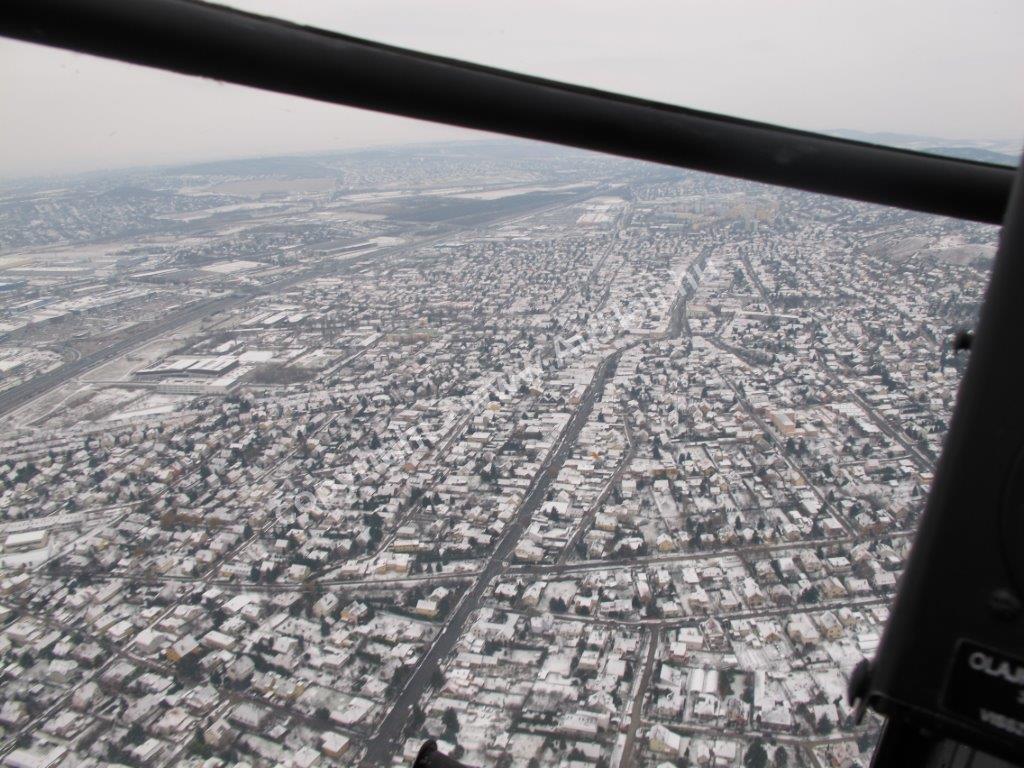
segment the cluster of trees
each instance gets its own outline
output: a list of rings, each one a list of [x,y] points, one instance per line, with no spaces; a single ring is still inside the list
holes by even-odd
[[[769,764],[768,752],[762,740],[756,737],[749,745],[744,755],[743,762],[744,768],[768,768]],[[783,746],[776,746],[772,759],[773,768],[787,768],[789,759],[788,751]]]
[[[443,740],[453,743],[457,743],[457,737],[461,727],[459,721],[457,714],[453,708],[449,707],[444,710],[441,718],[444,729],[442,736]]]

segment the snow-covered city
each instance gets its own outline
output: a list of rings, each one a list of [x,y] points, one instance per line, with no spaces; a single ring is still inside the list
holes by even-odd
[[[56,184],[7,184],[0,194],[0,758],[14,768],[105,765],[223,767],[410,765],[425,738],[468,765],[524,768],[654,766],[837,768],[866,764],[879,735],[877,715],[857,723],[845,694],[853,666],[874,653],[928,489],[966,359],[951,348],[951,335],[974,322],[995,249],[997,228],[524,142],[491,140],[92,174]]]

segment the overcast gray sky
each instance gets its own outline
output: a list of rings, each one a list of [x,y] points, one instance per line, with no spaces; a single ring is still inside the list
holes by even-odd
[[[534,74],[739,116],[815,130],[840,128],[922,134],[953,139],[1020,141],[1024,136],[1024,2],[1012,0],[560,0],[231,0],[231,5],[386,42]],[[480,136],[469,132],[154,71],[8,41],[0,43],[0,176],[8,178],[140,165]]]

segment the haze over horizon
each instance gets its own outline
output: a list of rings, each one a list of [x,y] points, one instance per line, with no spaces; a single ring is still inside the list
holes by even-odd
[[[900,133],[942,137],[951,142],[1000,142],[1019,147],[1024,107],[1015,87],[1024,75],[1024,53],[1013,38],[1024,20],[1024,7],[1007,2],[987,2],[982,6],[914,1],[895,7],[877,2],[849,6],[804,2],[767,6],[735,1],[710,7],[692,2],[669,5],[651,1],[632,8],[594,8],[569,0],[553,3],[490,3],[485,8],[450,0],[425,7],[405,0],[380,5],[358,0],[341,3],[310,0],[287,6],[265,0],[233,0],[228,5],[388,43],[628,94],[805,129]],[[0,58],[7,70],[32,76],[6,79],[0,87],[5,110],[0,135],[0,178],[13,179],[103,170],[488,137],[482,133],[304,100],[5,40],[0,43]]]

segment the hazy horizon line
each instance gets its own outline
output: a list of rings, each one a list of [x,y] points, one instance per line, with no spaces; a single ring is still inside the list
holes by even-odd
[[[531,145],[572,152],[580,152],[630,159],[623,156],[558,143],[507,135],[497,134],[492,136],[425,140],[393,141],[349,147],[320,148],[295,151],[278,151],[262,154],[245,153],[237,154],[202,155],[190,160],[167,163],[137,163],[85,170],[26,175],[6,176],[0,169],[0,188],[7,189],[65,181],[83,181],[91,177],[101,177],[105,175],[165,171],[221,163],[293,158],[351,155],[378,150],[407,149],[457,145],[479,145],[501,143]],[[863,137],[887,137],[900,140],[932,143],[936,147],[966,147],[983,144],[1003,144],[1014,142],[1014,138],[954,138],[888,131],[867,131],[845,128],[833,128],[806,132],[902,149],[901,144],[878,141],[874,143],[866,138],[851,138],[843,134],[853,134]]]

